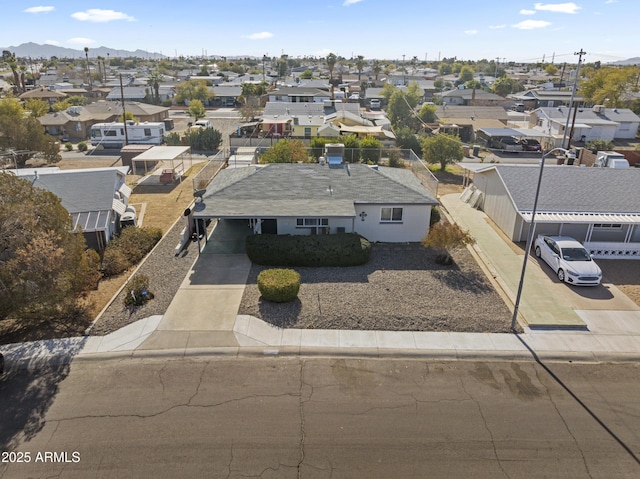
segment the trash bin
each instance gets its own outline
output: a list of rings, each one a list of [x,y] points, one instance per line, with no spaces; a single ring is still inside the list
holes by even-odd
[[[463,146],[463,151],[464,157],[469,157],[469,153],[470,151],[469,147],[465,146]]]
[[[478,145],[474,145],[473,148],[473,156],[476,157],[479,155],[479,151],[480,147]]]

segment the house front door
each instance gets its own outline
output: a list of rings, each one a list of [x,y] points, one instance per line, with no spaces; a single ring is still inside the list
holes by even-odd
[[[262,221],[261,230],[262,234],[278,234],[277,227],[277,220],[275,219],[263,219]]]

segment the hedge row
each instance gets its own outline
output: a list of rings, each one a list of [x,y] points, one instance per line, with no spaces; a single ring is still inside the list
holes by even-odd
[[[246,248],[247,254],[251,261],[257,264],[273,266],[352,266],[364,264],[370,259],[371,243],[357,234],[346,233],[344,234],[309,236],[295,235],[291,236],[279,235],[256,235],[248,236],[246,240]]]
[[[102,268],[104,276],[112,276],[120,274],[140,261],[155,245],[162,237],[162,231],[158,228],[144,227],[140,228],[134,227],[127,227],[115,238],[111,240],[104,251],[102,263]]]

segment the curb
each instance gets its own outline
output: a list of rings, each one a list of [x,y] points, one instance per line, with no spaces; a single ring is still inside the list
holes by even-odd
[[[526,362],[576,363],[589,364],[612,363],[637,363],[640,359],[640,353],[599,353],[587,351],[583,352],[567,351],[530,351],[442,350],[358,348],[314,347],[284,346],[286,347],[222,347],[163,350],[134,350],[99,353],[59,354],[6,361],[5,373],[20,370],[36,371],[45,367],[65,365],[75,362],[89,362],[144,359],[199,358],[209,357],[256,358],[272,357],[297,358],[328,358],[426,360],[431,361],[475,361],[482,360]]]

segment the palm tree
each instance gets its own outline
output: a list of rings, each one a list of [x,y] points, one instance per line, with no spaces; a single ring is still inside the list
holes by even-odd
[[[88,54],[89,49],[88,47],[84,47],[84,49],[86,60],[86,70],[87,74],[88,86],[89,90],[91,90],[91,81],[89,65]]]
[[[358,71],[358,81],[360,81],[361,77],[361,73],[363,69],[364,65],[364,58],[362,55],[358,55],[355,63]]]
[[[330,84],[333,79],[333,72],[335,65],[337,61],[337,57],[335,54],[331,53],[327,56],[326,60],[329,71],[330,77]]]
[[[382,68],[379,61],[377,60],[376,59],[373,63],[373,65],[372,69],[375,75],[376,82],[378,79],[378,77],[380,73],[382,70]]]
[[[157,71],[154,71],[150,76],[148,80],[147,85],[153,87],[153,92],[152,97],[154,103],[158,104],[160,103],[159,92],[159,83],[162,79],[162,75]]]

